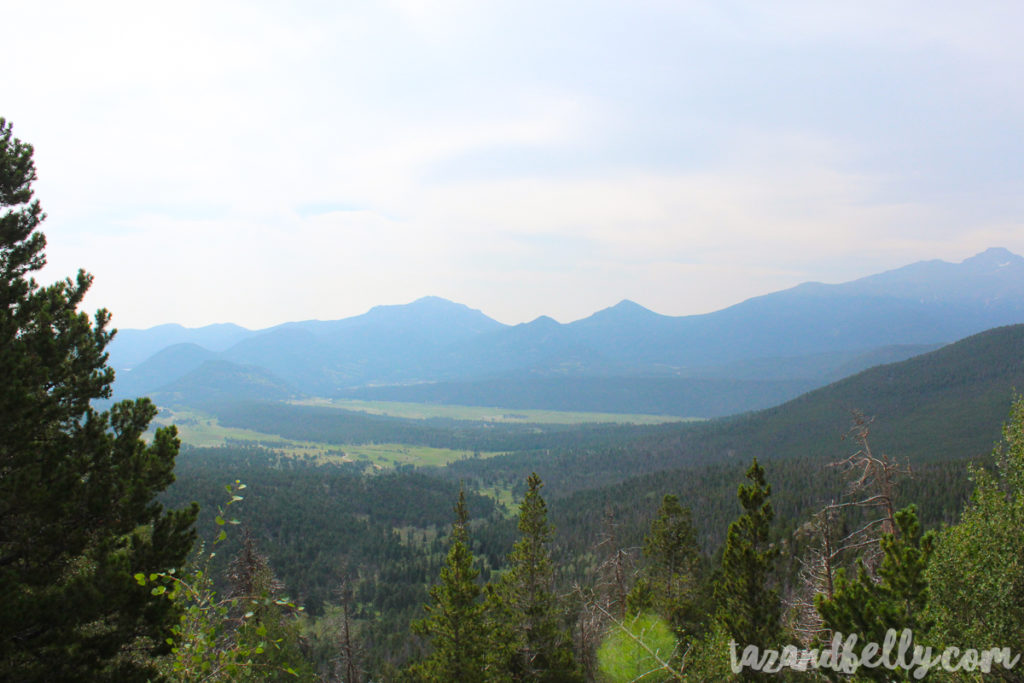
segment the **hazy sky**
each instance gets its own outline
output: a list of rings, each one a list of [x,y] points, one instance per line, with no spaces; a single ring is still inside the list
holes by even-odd
[[[509,324],[545,314],[569,322],[628,297],[662,314],[702,313],[808,280],[839,282],[924,259],[962,260],[993,245],[1024,254],[1024,2],[903,2],[467,1],[201,2],[66,2],[2,0],[0,115],[13,122],[15,136],[35,145],[50,264],[41,279],[52,280],[85,268],[97,278],[87,306],[109,308],[120,328],[178,322],[191,326],[230,321],[255,328],[290,320],[339,318],[433,294],[467,304]]]

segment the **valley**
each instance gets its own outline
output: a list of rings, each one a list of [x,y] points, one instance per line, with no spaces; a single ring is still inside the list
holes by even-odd
[[[529,424],[556,424],[567,425],[597,423],[626,424],[658,424],[700,419],[640,414],[596,413],[527,409],[487,406],[468,406],[452,404],[436,404],[409,402],[367,401],[353,399],[301,399],[290,401],[297,405],[332,407],[350,411],[393,417],[423,420],[437,418],[465,421]]]
[[[236,446],[268,449],[287,458],[305,459],[317,464],[330,463],[354,463],[371,466],[376,469],[406,466],[423,467],[435,467],[472,456],[474,452],[399,443],[336,444],[296,440],[243,428],[221,426],[214,416],[186,409],[173,410],[165,409],[153,420],[153,428],[174,425],[183,444],[197,448],[211,448]],[[488,457],[495,453],[477,453],[475,457]]]
[[[1024,94],[1023,3],[944,3],[488,2],[394,0],[347,3],[8,3],[3,12],[0,172],[0,681],[135,683],[842,683],[1024,681]]]

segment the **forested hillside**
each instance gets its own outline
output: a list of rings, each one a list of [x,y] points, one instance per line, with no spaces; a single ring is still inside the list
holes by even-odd
[[[1017,325],[988,331],[931,353],[899,363],[876,367],[768,410],[712,422],[650,427],[629,446],[629,455],[615,449],[593,452],[585,450],[566,454],[563,461],[548,461],[549,477],[572,488],[578,471],[595,472],[595,466],[583,467],[582,461],[591,457],[617,461],[622,469],[638,473],[684,465],[759,457],[786,458],[796,457],[831,458],[836,454],[856,412],[874,419],[873,434],[890,452],[917,462],[986,454],[999,435],[1001,406],[1007,405],[1017,387],[1024,386],[1024,326]],[[502,461],[492,460],[485,463],[467,462],[450,465],[456,476],[468,476],[475,471],[493,470]],[[540,456],[524,456],[519,471],[541,466]]]
[[[309,466],[257,449],[186,450],[180,457],[179,479],[166,496],[169,503],[198,498],[209,511],[224,497],[221,483],[237,476],[250,483],[232,514],[249,530],[290,600],[305,605],[307,615],[293,627],[305,635],[307,654],[322,671],[331,670],[330,652],[337,654],[339,587],[348,586],[350,627],[362,645],[360,667],[388,678],[402,678],[401,670],[432,651],[408,629],[431,599],[427,592],[445,565],[446,539],[459,486],[411,471],[366,478],[355,468],[333,465]],[[681,469],[633,479],[614,487],[581,492],[551,503],[547,518],[554,532],[546,546],[550,559],[558,624],[568,633],[586,628],[588,601],[600,592],[608,558],[620,552],[625,590],[650,573],[653,558],[641,551],[664,495],[675,496],[691,515],[698,562],[692,568],[708,581],[725,544],[726,529],[739,512],[734,493],[748,466],[737,462]],[[782,549],[770,581],[781,593],[795,591],[800,581],[800,557],[813,546],[813,515],[831,502],[843,500],[850,478],[819,460],[791,459],[764,463],[771,484],[774,515],[769,538]],[[918,502],[921,522],[929,528],[956,522],[972,488],[965,461],[926,464],[899,478],[897,506]],[[500,581],[495,571],[506,566],[517,534],[511,512],[467,490],[468,544],[480,582]],[[232,530],[211,567],[222,572],[239,548],[241,530]],[[594,633],[573,649],[578,665],[593,655]],[[707,625],[715,604],[710,594],[698,599],[708,613],[693,618]],[[201,536],[212,538],[218,528],[209,517],[200,526]],[[516,501],[530,491],[525,480],[517,488]],[[851,526],[866,518],[862,512],[849,516]],[[685,634],[707,633],[703,627]],[[656,597],[650,607],[660,610]]]

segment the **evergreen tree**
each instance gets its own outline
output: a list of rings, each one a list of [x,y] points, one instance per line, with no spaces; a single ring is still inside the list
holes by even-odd
[[[574,659],[570,634],[563,622],[563,608],[554,590],[554,578],[549,546],[554,531],[547,519],[547,506],[540,493],[542,482],[535,472],[527,478],[527,491],[520,506],[518,528],[520,536],[508,558],[509,569],[488,592],[487,600],[492,632],[492,660],[489,666],[489,680],[541,681],[550,683],[580,681],[581,677]]]
[[[883,554],[876,581],[870,576],[862,561],[859,565],[856,579],[849,579],[842,568],[837,572],[834,597],[830,600],[819,594],[816,604],[826,627],[845,636],[858,634],[857,653],[861,652],[866,643],[883,643],[888,629],[895,629],[898,634],[909,628],[914,634],[916,643],[925,638],[930,625],[925,615],[927,588],[925,573],[933,546],[933,532],[922,535],[915,506],[911,505],[895,514],[896,532],[885,534],[880,541]],[[879,668],[862,670],[862,675],[881,680],[889,680],[894,676],[911,677],[911,672]]]
[[[649,562],[630,594],[628,604],[633,614],[652,609],[670,622],[679,637],[694,634],[701,630],[703,620],[700,602],[700,554],[690,508],[681,506],[675,495],[665,494],[649,533],[644,539],[643,553]]]
[[[456,518],[452,526],[446,562],[440,573],[440,583],[430,589],[432,604],[424,606],[429,616],[413,624],[413,631],[430,639],[433,649],[428,658],[412,666],[412,674],[420,680],[433,682],[462,681],[469,683],[485,681],[485,659],[488,648],[487,636],[484,626],[483,604],[480,598],[482,590],[476,580],[480,572],[475,568],[467,528],[467,512],[464,491],[460,490],[458,502],[455,508]]]
[[[738,487],[738,497],[744,511],[740,517],[730,524],[722,560],[721,574],[715,589],[715,596],[718,603],[718,618],[741,649],[748,645],[755,645],[763,649],[776,646],[780,635],[780,605],[777,593],[770,585],[778,550],[769,543],[770,526],[774,513],[770,502],[771,486],[766,483],[764,468],[755,459],[745,475],[751,482]]]
[[[11,125],[0,118],[0,230],[0,562],[0,584],[5,590],[0,616],[0,680],[144,680],[155,675],[150,655],[162,652],[176,616],[174,603],[133,579],[133,575],[156,573],[182,566],[192,544],[196,508],[167,512],[153,498],[170,484],[179,443],[174,428],[158,429],[149,445],[141,439],[157,409],[147,400],[123,401],[104,413],[93,408],[93,401],[109,397],[114,372],[106,366],[109,314],[101,309],[92,320],[78,310],[92,278],[85,273],[43,288],[30,275],[44,266],[45,237],[37,230],[44,216],[31,188],[36,177],[32,147],[12,137]]]

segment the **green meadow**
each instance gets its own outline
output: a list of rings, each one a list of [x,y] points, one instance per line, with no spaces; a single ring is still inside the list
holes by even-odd
[[[289,439],[276,435],[253,430],[220,425],[216,418],[193,410],[164,408],[153,422],[155,426],[175,425],[182,443],[198,447],[213,447],[244,444],[272,449],[289,457],[306,458],[322,462],[367,462],[379,468],[391,468],[403,465],[426,466],[442,466],[450,462],[473,456],[471,451],[395,443],[353,444],[337,444]],[[493,453],[480,453],[480,457],[487,457]]]
[[[292,402],[298,405],[328,407],[394,417],[413,419],[445,418],[459,420],[504,423],[559,424],[613,423],[645,425],[684,421],[689,418],[657,415],[581,412],[438,404],[431,404],[343,399],[312,398]]]

